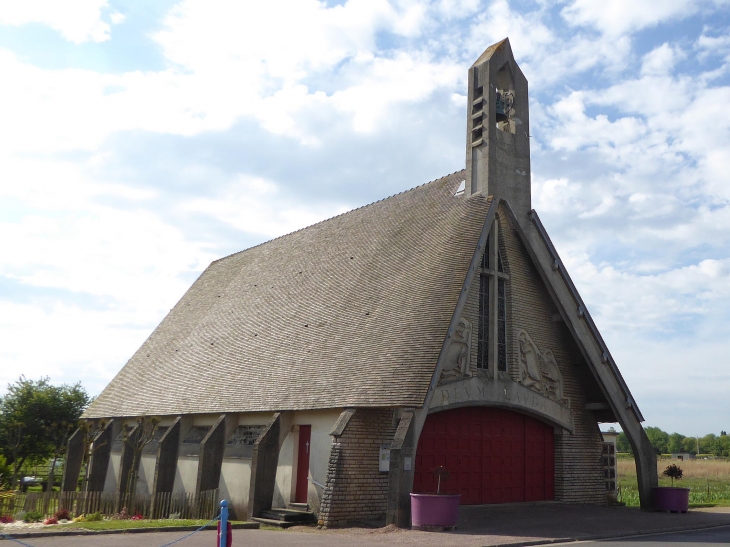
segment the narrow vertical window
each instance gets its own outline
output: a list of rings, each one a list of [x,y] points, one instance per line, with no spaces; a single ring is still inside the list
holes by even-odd
[[[504,278],[498,278],[498,316],[497,320],[498,332],[498,352],[497,367],[498,371],[506,371],[507,369],[506,315],[506,286]]]
[[[490,277],[486,272],[489,266],[489,244],[487,239],[486,251],[483,254],[481,266],[479,297],[479,313],[478,344],[477,369],[488,369],[488,356],[489,346],[488,342],[489,336],[489,291]]]
[[[507,315],[506,286],[509,275],[506,270],[497,242],[492,240],[494,232],[488,239],[481,263],[479,282],[479,315],[477,369],[489,370],[493,366],[494,371],[507,372]]]

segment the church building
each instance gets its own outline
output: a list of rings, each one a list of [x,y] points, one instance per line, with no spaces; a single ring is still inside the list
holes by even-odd
[[[435,468],[447,469],[440,490],[461,494],[461,504],[492,504],[551,500],[605,505],[613,492],[605,466],[600,423],[619,422],[635,453],[642,507],[651,507],[651,487],[657,485],[656,458],[641,424],[643,416],[531,203],[528,85],[506,39],[488,48],[468,71],[466,169],[216,261],[208,267],[89,408],[83,418],[102,426],[95,442],[86,489],[123,494],[133,464],[121,434],[134,435],[138,416],[159,418],[157,434],[141,453],[136,492],[157,495],[170,492],[200,493],[217,489],[239,519],[262,517],[271,509],[306,503],[324,527],[344,526],[358,520],[381,518],[402,527],[410,526],[410,492],[436,492]],[[81,466],[81,431],[71,438],[63,489],[75,489]]]

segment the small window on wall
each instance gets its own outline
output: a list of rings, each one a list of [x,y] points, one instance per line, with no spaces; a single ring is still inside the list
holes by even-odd
[[[507,372],[507,318],[506,285],[509,279],[505,269],[501,251],[492,247],[490,237],[487,241],[486,249],[482,257],[481,263],[479,285],[479,316],[477,369],[489,370],[490,351],[497,350],[493,358],[497,371]],[[490,331],[492,327],[496,327],[493,340],[496,348],[490,348]],[[489,266],[496,262],[497,266],[497,272]],[[492,253],[496,254],[495,260],[489,258]]]

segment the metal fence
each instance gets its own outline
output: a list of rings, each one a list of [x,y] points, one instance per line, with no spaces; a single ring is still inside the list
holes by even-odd
[[[103,515],[110,516],[117,514],[125,507],[130,517],[139,514],[148,519],[161,519],[168,518],[172,515],[181,519],[212,519],[218,512],[218,489],[197,493],[159,493],[155,495],[145,494],[126,494],[99,492],[32,492],[24,493],[18,492],[0,497],[0,516],[14,516],[20,512],[39,512],[45,517],[53,516],[59,509],[66,509],[74,516],[99,512]]]

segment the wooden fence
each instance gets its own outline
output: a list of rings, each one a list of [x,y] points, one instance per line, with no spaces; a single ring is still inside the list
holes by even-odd
[[[148,519],[164,519],[172,517],[183,519],[211,519],[218,513],[219,507],[218,503],[219,489],[201,492],[198,496],[194,493],[159,493],[155,495],[145,494],[126,494],[99,492],[35,492],[6,494],[0,497],[0,516],[14,516],[21,512],[37,511],[45,517],[53,516],[59,509],[66,509],[74,516],[98,512],[106,516],[113,516],[125,508],[130,517],[139,514]]]

